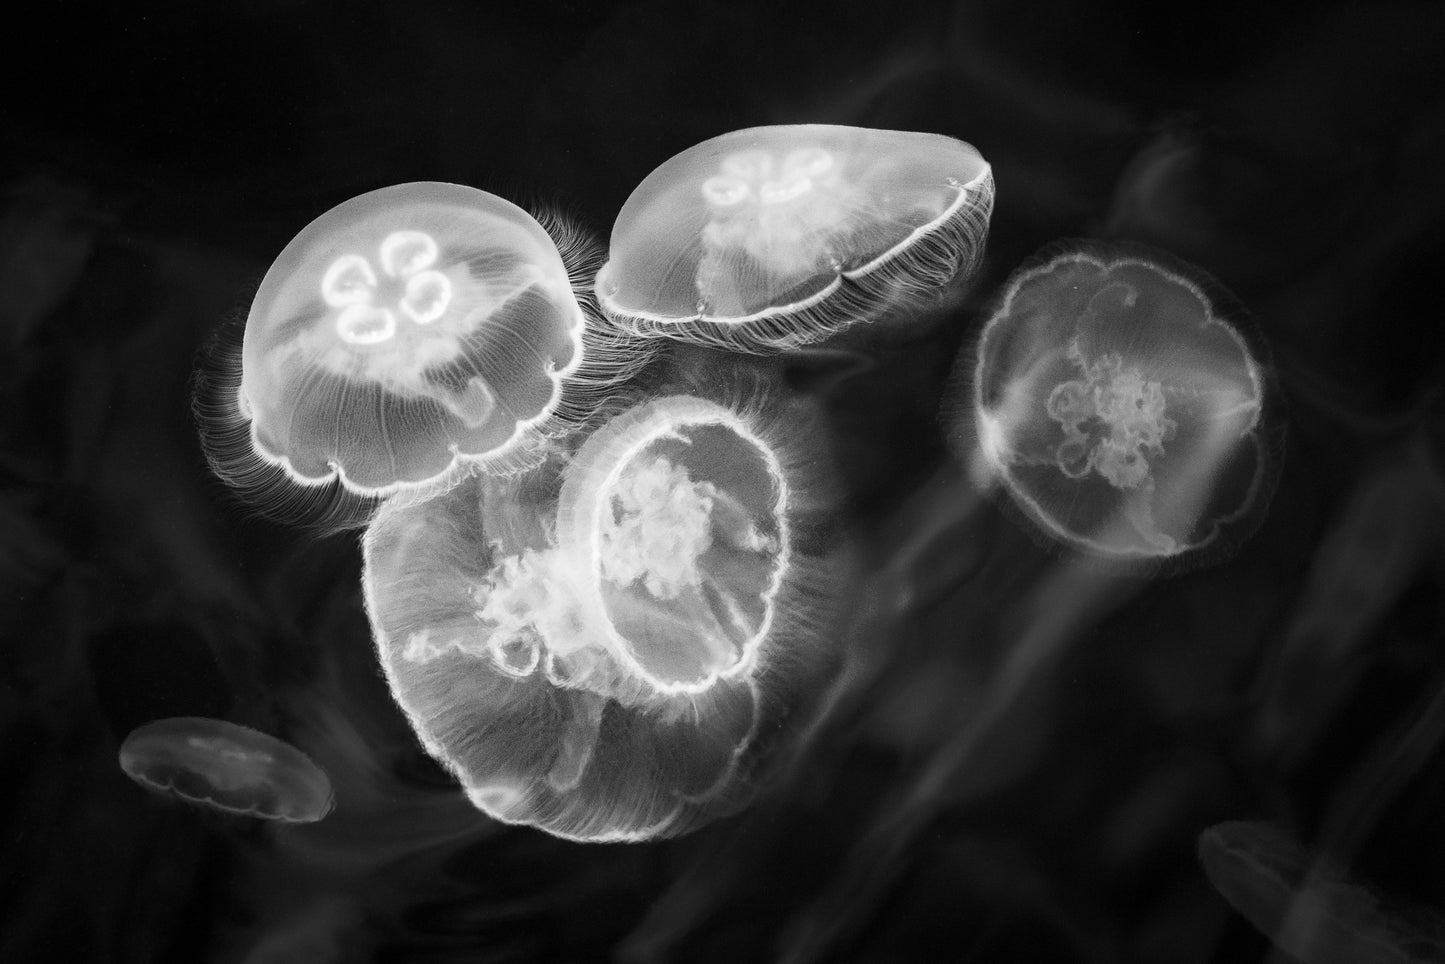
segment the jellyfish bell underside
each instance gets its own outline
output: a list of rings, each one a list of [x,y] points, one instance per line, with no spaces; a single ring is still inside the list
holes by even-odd
[[[654,689],[664,692],[704,691],[719,678],[745,671],[752,663],[758,642],[767,634],[789,549],[785,519],[786,481],[776,457],[729,409],[693,397],[673,397],[628,411],[591,437],[579,452],[560,495],[559,539],[570,555],[579,560],[588,576],[586,589],[603,615],[608,642]]]
[[[601,426],[566,462],[548,505],[556,530],[528,547],[486,531],[497,488],[474,478],[423,504],[383,507],[364,540],[368,610],[391,689],[428,751],[456,774],[472,803],[495,818],[578,840],[641,840],[684,832],[741,807],[759,748],[757,737],[775,703],[787,701],[788,676],[810,673],[808,654],[819,646],[810,620],[780,618],[780,608],[804,606],[788,595],[789,575],[806,564],[791,544],[786,469],[767,443],[730,409],[692,396],[670,396],[626,411]],[[775,648],[790,650],[787,660],[774,660]]]
[[[1202,288],[1174,269],[1137,257],[1110,259],[1079,250],[1017,274],[980,337],[972,379],[972,437],[991,478],[1047,539],[1105,563],[1156,565],[1227,551],[1248,535],[1268,500],[1272,465],[1263,427],[1267,377],[1238,328],[1219,316]]]
[[[425,489],[473,468],[510,468],[557,408],[564,381],[582,362],[584,317],[556,244],[530,215],[501,198],[476,189],[434,181],[385,187],[346,201],[317,218],[288,244],[266,275],[254,299],[244,334],[237,415],[249,421],[254,456],[283,470],[291,482],[313,486],[339,481],[346,490],[367,496]]]
[[[764,353],[813,343],[970,275],[982,256],[995,193],[990,166],[972,146],[944,135],[821,125],[793,125],[744,129],[707,140],[675,156],[651,173],[627,200],[614,225],[607,262],[597,276],[598,301],[608,318],[629,332],[646,337],[665,337],[747,353]]]
[[[125,773],[142,786],[221,812],[293,823],[315,822],[328,815],[334,804],[333,791],[329,777],[303,753],[278,739],[245,727],[213,719],[184,717],[156,721],[135,729],[122,744],[118,760]]]

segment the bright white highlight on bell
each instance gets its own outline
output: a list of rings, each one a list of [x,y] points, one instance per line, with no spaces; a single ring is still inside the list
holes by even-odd
[[[1016,506],[1049,538],[1103,561],[1158,563],[1206,550],[1216,553],[1236,547],[1259,520],[1272,489],[1274,465],[1264,426],[1268,376],[1238,328],[1218,315],[1214,302],[1185,266],[1166,267],[1156,259],[1077,250],[1016,274],[981,336],[967,379],[967,400],[955,414],[957,437],[967,437]]]
[[[819,125],[750,128],[713,138],[682,152],[654,171],[631,195],[614,224],[608,262],[598,274],[598,300],[608,318],[628,332],[648,337],[667,337],[745,352],[766,352],[811,343],[891,309],[905,307],[972,273],[984,250],[994,191],[990,166],[970,145],[941,135]]]
[[[428,750],[456,773],[474,803],[498,819],[529,824],[577,840],[640,839],[682,831],[740,806],[749,788],[742,762],[766,751],[768,741],[754,745],[762,726],[772,737],[837,665],[822,628],[837,600],[816,545],[798,547],[795,521],[816,509],[820,453],[810,448],[816,430],[795,441],[785,433],[807,425],[797,418],[780,428],[742,410],[704,398],[675,394],[636,406],[606,421],[573,452],[509,483],[473,478],[426,502],[390,502],[375,516],[364,541],[367,608],[392,690]],[[536,512],[552,522],[536,528],[514,522]],[[550,501],[533,507],[532,500],[549,491]]]
[[[389,340],[397,334],[397,313],[416,324],[428,324],[442,317],[450,304],[453,288],[450,278],[440,271],[426,270],[437,258],[438,248],[431,236],[420,231],[398,231],[388,235],[380,244],[380,263],[387,277],[397,279],[403,286],[389,285],[384,291],[367,258],[358,254],[347,254],[337,258],[327,270],[321,281],[321,296],[328,306],[341,308],[336,323],[337,335],[347,343],[359,346],[376,345]],[[397,309],[375,303],[393,300]]]
[[[348,304],[339,312],[336,322],[337,336],[349,344],[360,346],[375,345],[390,340],[397,332],[396,316],[389,310],[361,303]]]
[[[437,261],[438,247],[432,236],[422,231],[412,230],[400,230],[389,233],[380,245],[380,257],[381,265],[386,274],[395,278],[410,278]]]
[[[321,281],[321,292],[323,299],[328,306],[338,308],[356,304],[371,303],[377,282],[376,276],[367,260],[360,255],[348,254],[337,258],[327,269]]]
[[[452,295],[452,283],[446,275],[436,271],[426,271],[408,278],[404,296],[400,303],[401,312],[416,324],[429,324],[441,318],[449,306]]]

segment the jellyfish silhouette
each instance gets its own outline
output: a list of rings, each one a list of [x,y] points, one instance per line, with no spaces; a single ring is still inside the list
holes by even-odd
[[[597,275],[598,302],[609,319],[634,335],[677,339],[741,352],[762,353],[812,343],[970,274],[982,255],[995,193],[990,166],[972,146],[943,135],[818,125],[749,128],[713,138],[676,155],[651,173],[627,200],[613,227],[608,261]]]
[[[294,823],[316,822],[326,816],[333,807],[333,793],[329,777],[303,753],[278,739],[245,727],[213,719],[185,717],[160,720],[139,727],[127,736],[119,752],[120,767],[138,784],[222,812]]]
[[[571,455],[516,483],[475,478],[424,504],[384,506],[364,538],[366,599],[381,658],[394,695],[429,752],[456,774],[474,804],[495,818],[578,840],[641,840],[683,832],[740,807],[789,717],[806,705],[838,662],[824,634],[841,595],[818,524],[827,488],[812,431],[793,408],[772,417],[694,396],[667,396],[609,418]],[[519,515],[551,519],[542,525],[514,524]]]
[[[944,415],[960,453],[981,463],[984,477],[1002,488],[1029,522],[1049,539],[1105,563],[1154,567],[1214,562],[1237,547],[1257,526],[1272,493],[1277,466],[1277,430],[1265,420],[1272,380],[1260,352],[1217,307],[1226,295],[1198,271],[1159,256],[1111,256],[1106,250],[1087,247],[1066,252],[1015,274],[972,353],[961,360],[954,401]]]
[[[262,281],[246,323],[235,393],[221,419],[247,426],[244,448],[211,455],[221,475],[242,488],[262,487],[277,469],[292,488],[334,485],[359,496],[384,496],[407,491],[424,498],[470,471],[511,471],[534,460],[535,442],[558,422],[569,385],[582,378],[605,381],[606,365],[627,361],[621,353],[586,364],[589,293],[580,300],[573,285],[589,267],[578,234],[559,220],[555,228],[578,276],[574,279],[555,240],[529,213],[477,188],[423,181],[384,188],[346,201],[317,218],[287,245]]]

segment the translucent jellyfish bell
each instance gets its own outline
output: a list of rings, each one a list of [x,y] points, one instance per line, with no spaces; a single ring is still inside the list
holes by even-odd
[[[254,299],[244,337],[238,407],[250,426],[255,455],[304,485],[324,484],[338,478],[347,490],[370,495],[428,486],[463,464],[510,467],[520,447],[557,409],[564,379],[582,364],[584,317],[557,246],[542,226],[517,206],[480,190],[446,183],[420,182],[384,188],[346,201],[317,218],[288,244],[266,275]]]
[[[955,441],[964,440],[990,480],[1001,486],[1028,519],[1051,539],[1104,562],[1157,565],[1188,558],[1196,562],[1236,547],[1259,521],[1272,493],[1276,455],[1264,422],[1270,376],[1237,326],[1224,319],[1197,272],[1154,256],[1115,256],[1086,249],[1068,252],[1015,274],[965,370],[953,428]]]
[[[303,753],[286,743],[246,727],[207,718],[174,718],[152,722],[135,729],[122,744],[118,759],[124,772],[142,786],[223,812],[296,823],[313,822],[324,818],[333,807],[333,793],[329,777]]]
[[[775,599],[790,561],[790,540],[786,523],[787,481],[776,454],[730,410],[709,401],[683,396],[650,403],[620,417],[592,436],[579,452],[561,494],[558,538],[584,569],[584,592],[597,613],[609,649],[645,687],[662,693],[706,691],[720,679],[747,672],[774,617]]]
[[[770,425],[730,406],[692,396],[667,396],[617,415],[587,439],[559,470],[553,492],[554,531],[528,544],[503,522],[506,493],[479,478],[421,505],[383,507],[365,539],[367,605],[392,691],[429,751],[456,773],[474,803],[492,816],[581,840],[642,839],[681,832],[739,806],[747,796],[746,774],[836,661],[821,632],[838,599],[808,514],[815,512],[821,459],[795,431],[802,421]]]
[[[627,200],[613,228],[608,261],[596,278],[599,304],[610,319],[633,334],[663,336],[745,352],[765,352],[813,342],[971,273],[982,255],[995,193],[990,166],[972,146],[942,135],[819,125],[757,127],[712,138],[677,155],[651,173]]]

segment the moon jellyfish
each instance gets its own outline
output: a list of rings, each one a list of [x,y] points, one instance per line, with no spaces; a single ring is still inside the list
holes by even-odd
[[[614,224],[608,261],[597,277],[598,302],[606,315],[625,330],[646,337],[662,336],[742,352],[761,353],[814,342],[972,273],[984,249],[994,194],[991,167],[972,146],[944,135],[820,125],[756,127],[709,139],[675,156],[651,173],[629,197]]]
[[[333,790],[328,776],[302,752],[279,740],[246,727],[212,719],[180,717],[151,722],[134,730],[120,747],[119,762],[125,773],[142,786],[223,812],[295,823],[315,822],[325,817],[333,807]]]
[[[585,317],[557,243],[531,216],[506,200],[473,188],[432,181],[386,187],[346,201],[313,221],[288,244],[267,273],[252,303],[241,350],[241,375],[231,417],[250,426],[247,450],[221,462],[223,473],[240,484],[259,474],[256,463],[280,469],[290,482],[314,487],[337,482],[347,491],[372,497],[412,489],[428,495],[471,467],[509,471],[525,461],[523,453],[556,413],[567,382],[583,366]]]
[[[1273,490],[1275,453],[1264,422],[1269,375],[1237,326],[1224,318],[1202,284],[1181,269],[1142,257],[1107,257],[1079,249],[1017,273],[982,332],[975,354],[961,365],[964,384],[950,430],[989,481],[1001,486],[1030,523],[1056,542],[1106,563],[1162,565],[1186,559],[1197,563],[1234,549],[1256,526]]]
[[[1436,915],[1402,905],[1346,878],[1327,862],[1313,860],[1301,846],[1279,830],[1261,822],[1231,821],[1207,828],[1198,839],[1198,859],[1212,885],[1230,905],[1281,950],[1305,964],[1397,964],[1445,960],[1445,927]]]
[[[511,486],[479,476],[422,505],[386,505],[375,517],[364,541],[366,597],[380,656],[394,695],[428,751],[454,772],[474,804],[495,818],[578,840],[639,840],[680,833],[744,805],[755,771],[837,662],[822,636],[839,597],[822,522],[826,500],[815,429],[791,410],[773,417],[682,394],[643,404],[610,418],[573,453]],[[545,524],[517,524],[541,503]]]

